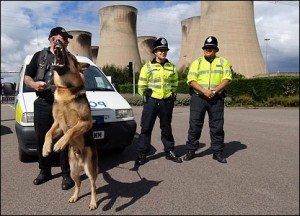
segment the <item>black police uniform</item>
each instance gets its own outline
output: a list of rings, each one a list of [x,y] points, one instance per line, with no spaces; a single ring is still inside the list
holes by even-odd
[[[223,128],[224,122],[224,103],[223,94],[217,94],[213,99],[208,99],[203,95],[193,93],[191,96],[190,105],[190,124],[188,132],[188,140],[186,144],[186,148],[189,152],[189,150],[196,151],[199,147],[199,141],[203,127],[206,112],[207,110],[209,121],[210,134],[211,142],[211,149],[213,153],[223,152],[224,148],[224,132]]]
[[[46,175],[51,173],[51,160],[53,155],[51,153],[48,157],[43,157],[42,152],[46,134],[51,127],[54,121],[52,113],[52,109],[54,100],[53,92],[49,89],[40,92],[36,92],[38,98],[34,102],[34,125],[36,134],[37,144],[38,161],[39,163],[40,173]],[[25,75],[32,77],[35,81],[37,75],[38,67],[46,67],[46,74],[49,73],[51,64],[54,60],[54,56],[48,47],[47,52],[47,58],[48,64],[42,66],[39,61],[39,56],[40,52],[35,53],[31,61],[27,66],[25,71]],[[65,177],[70,175],[70,169],[68,159],[68,148],[66,148],[60,153],[60,164],[62,172],[62,176]],[[41,81],[45,81],[44,77]],[[52,78],[53,80],[53,73]]]
[[[141,120],[141,132],[138,145],[138,152],[143,153],[148,153],[151,147],[151,136],[154,125],[157,117],[159,117],[160,121],[161,135],[161,140],[164,146],[164,151],[166,152],[174,150],[175,143],[174,138],[172,134],[172,128],[171,126],[173,109],[174,107],[174,101],[171,97],[164,99],[158,99],[150,97],[146,103],[144,103],[143,108]]]

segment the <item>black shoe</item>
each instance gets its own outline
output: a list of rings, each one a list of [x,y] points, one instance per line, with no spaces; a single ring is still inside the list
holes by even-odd
[[[224,157],[222,153],[213,153],[213,159],[214,159],[221,163],[227,163],[227,161],[225,157]]]
[[[183,160],[188,161],[194,158],[195,156],[195,151],[191,150],[189,150],[184,157]]]
[[[182,163],[182,159],[180,157],[176,156],[176,155],[173,151],[170,151],[166,152],[166,159],[169,160],[170,160],[177,163]]]
[[[142,165],[146,163],[146,154],[144,153],[139,153],[139,154],[136,160],[136,165]]]
[[[50,180],[51,180],[52,176],[51,174],[44,174],[40,173],[37,177],[38,178],[34,179],[33,184],[35,185],[39,185],[44,183]]]
[[[71,178],[70,176],[67,176],[63,177],[62,183],[61,187],[62,185],[62,190],[67,190],[72,188],[75,184],[75,183]]]

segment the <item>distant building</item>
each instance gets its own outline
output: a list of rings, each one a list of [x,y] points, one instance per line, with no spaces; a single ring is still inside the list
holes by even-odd
[[[261,74],[265,74],[265,62],[259,44],[256,31],[254,15],[253,1],[201,1],[201,17],[200,19],[196,17],[192,20],[186,20],[182,22],[182,28],[184,37],[191,40],[187,50],[183,46],[181,49],[182,54],[179,60],[180,65],[176,66],[184,70],[183,66],[191,65],[191,61],[203,54],[202,47],[205,39],[210,35],[214,36],[218,39],[220,51],[216,54],[228,59],[231,64],[234,71],[249,78]],[[197,28],[198,25],[198,31],[189,29],[190,28]],[[196,19],[199,20],[199,24],[195,23]],[[182,45],[186,46],[183,40]]]
[[[141,67],[141,60],[137,40],[136,21],[137,23],[137,9],[131,6],[123,5],[114,5],[102,8],[99,10],[100,18],[100,36],[99,49],[97,57],[97,65],[101,68],[106,65],[113,65],[123,68],[127,66],[129,62],[134,62],[135,67],[136,71],[139,71]]]

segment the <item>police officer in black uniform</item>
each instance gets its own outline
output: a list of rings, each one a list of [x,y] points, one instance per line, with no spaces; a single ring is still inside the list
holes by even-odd
[[[39,185],[44,183],[52,178],[51,167],[51,154],[43,158],[42,153],[45,137],[46,134],[51,127],[53,123],[52,107],[54,101],[54,97],[53,93],[54,89],[53,76],[53,71],[51,70],[51,66],[54,60],[54,45],[56,40],[60,40],[66,48],[69,42],[68,39],[73,37],[72,35],[68,34],[64,28],[60,27],[55,27],[50,32],[48,39],[50,41],[50,45],[47,50],[38,51],[33,56],[32,60],[26,68],[24,82],[29,87],[35,89],[38,98],[34,101],[34,124],[37,141],[37,148],[38,160],[40,172],[33,182],[34,185]],[[74,186],[74,182],[70,176],[70,169],[68,159],[68,148],[64,148],[66,149],[60,153],[60,164],[62,172],[63,181],[61,186],[63,190],[68,190]]]

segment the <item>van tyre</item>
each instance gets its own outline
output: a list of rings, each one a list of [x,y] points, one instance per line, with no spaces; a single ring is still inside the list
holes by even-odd
[[[115,148],[112,152],[113,153],[118,154],[122,153],[125,149],[127,147],[117,147],[119,148]]]
[[[32,162],[34,161],[34,157],[27,154],[19,147],[18,146],[19,154],[19,159],[20,161],[25,163],[28,162]]]

